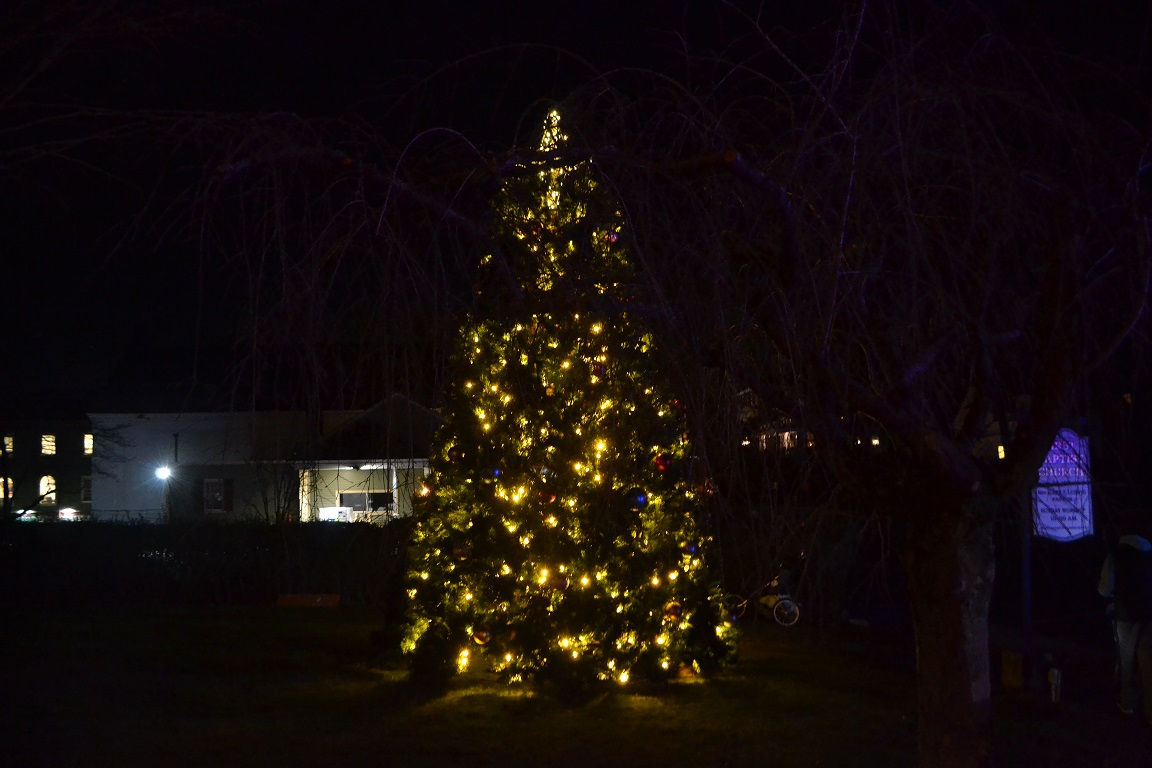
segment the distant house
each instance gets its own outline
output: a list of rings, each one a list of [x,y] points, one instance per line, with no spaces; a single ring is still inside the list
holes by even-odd
[[[91,511],[92,458],[94,450],[93,428],[87,418],[39,418],[29,415],[23,418],[5,420],[0,448],[0,512],[24,521],[47,521],[84,519]]]
[[[145,522],[254,519],[269,522],[312,521],[380,521],[411,513],[411,496],[427,469],[429,448],[437,420],[435,413],[398,394],[366,411],[327,411],[318,415],[301,412],[89,414],[97,437],[92,461],[91,514],[94,520]]]

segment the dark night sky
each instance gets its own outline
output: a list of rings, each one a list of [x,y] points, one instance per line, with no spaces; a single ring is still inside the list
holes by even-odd
[[[650,45],[670,42],[649,30],[669,20],[638,12],[654,3],[631,3],[637,14],[625,19],[613,3],[593,2],[548,11],[547,4],[423,2],[330,2],[269,2],[235,10],[202,26],[167,30],[159,37],[137,42],[130,35],[85,42],[68,58],[39,77],[20,101],[31,103],[68,103],[123,109],[241,112],[293,111],[306,116],[372,112],[415,81],[451,61],[488,48],[523,42],[583,48],[598,67],[640,60]],[[71,152],[71,161],[53,158],[9,168],[0,181],[0,228],[4,231],[5,300],[12,323],[3,383],[11,390],[15,381],[76,381],[95,360],[110,360],[137,346],[191,339],[198,307],[201,260],[191,237],[171,230],[171,221],[153,215],[166,204],[154,198],[185,193],[199,173],[190,160],[146,137],[137,142],[100,143]],[[11,128],[32,111],[8,108],[0,116]],[[521,109],[525,94],[506,95],[508,109]],[[2,61],[9,77],[28,62]],[[51,137],[24,131],[16,140],[39,141]],[[457,106],[483,116],[492,112],[478,104]],[[138,215],[147,204],[153,208],[143,219]]]
[[[743,28],[731,9],[714,0],[584,0],[578,3],[345,0],[269,0],[247,6],[208,2],[205,7],[229,8],[227,15],[201,26],[182,26],[142,41],[122,37],[78,46],[73,56],[42,75],[20,101],[32,103],[75,103],[120,109],[244,112],[290,111],[305,115],[362,114],[399,140],[421,122],[451,124],[493,147],[507,146],[515,119],[534,98],[560,97],[588,71],[577,57],[599,70],[631,65],[675,67],[685,40],[692,50],[717,49]],[[13,141],[7,131],[31,113],[10,105],[0,113],[0,231],[3,235],[4,299],[10,330],[3,383],[9,392],[53,389],[85,379],[91,370],[144,346],[191,340],[200,303],[201,257],[187,232],[172,231],[171,220],[139,212],[166,208],[200,171],[187,156],[151,140],[81,148],[72,154],[90,165],[56,159],[5,168],[3,152]],[[995,5],[1016,9],[1015,17],[1038,19],[1046,35],[1095,51],[1131,50],[1135,62],[1148,33],[1148,11],[1128,2],[1069,3],[1056,15],[1051,4],[1006,0]],[[838,2],[763,4],[767,26],[821,54],[829,42],[813,31],[814,22]],[[452,61],[463,61],[457,72],[436,82],[466,84],[442,100],[413,97],[410,125],[381,109],[416,81]],[[8,77],[24,62],[0,59],[0,76]],[[541,47],[492,52],[522,42]],[[755,13],[760,2],[733,2]],[[472,88],[480,76],[487,87]]]

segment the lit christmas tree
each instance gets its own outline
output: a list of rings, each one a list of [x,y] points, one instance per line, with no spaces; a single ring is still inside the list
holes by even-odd
[[[651,336],[628,314],[628,286],[635,281],[620,215],[585,163],[565,168],[550,167],[565,139],[555,111],[545,121],[539,166],[505,185],[495,208],[495,226],[505,259],[485,259],[481,316],[467,321],[431,462],[432,473],[419,501],[409,566],[410,618],[403,645],[417,670],[447,672],[481,664],[513,682],[530,677],[575,683],[667,677],[713,667],[730,652],[729,626],[721,620],[720,596],[703,558],[707,542],[697,522],[698,505],[686,474],[689,453],[684,415],[655,375]]]

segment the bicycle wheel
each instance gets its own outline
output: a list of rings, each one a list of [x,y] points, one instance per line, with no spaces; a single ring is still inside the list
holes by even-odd
[[[783,597],[778,600],[773,609],[773,616],[778,623],[783,626],[789,627],[793,625],[798,621],[800,613],[799,607],[794,601],[789,598]]]

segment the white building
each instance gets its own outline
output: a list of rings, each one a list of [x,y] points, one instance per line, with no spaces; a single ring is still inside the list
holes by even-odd
[[[427,457],[437,419],[434,413],[399,395],[395,395],[368,411],[329,411],[316,416],[301,412],[89,414],[97,439],[92,460],[92,519],[131,522],[156,522],[203,519],[255,519],[271,522],[327,520],[378,521],[411,513],[411,497],[427,470]]]

